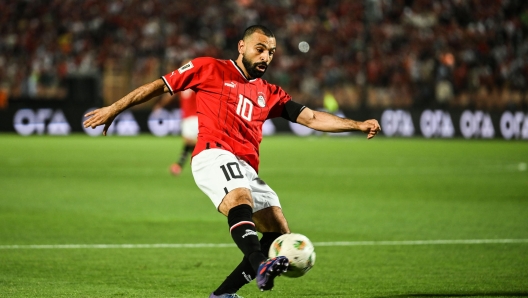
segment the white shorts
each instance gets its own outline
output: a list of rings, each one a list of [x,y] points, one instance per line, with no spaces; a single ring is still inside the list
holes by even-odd
[[[251,166],[228,151],[216,148],[214,149],[207,149],[193,157],[191,164],[193,176],[197,185],[211,200],[217,209],[227,193],[236,188],[246,188],[251,190],[254,205],[253,212],[255,212],[273,206],[281,207],[278,196],[265,182],[260,179],[255,171]]]
[[[189,116],[191,117],[184,118],[181,123],[181,132],[183,137],[187,139],[194,140],[198,139],[197,138],[198,132],[198,117],[196,116]]]

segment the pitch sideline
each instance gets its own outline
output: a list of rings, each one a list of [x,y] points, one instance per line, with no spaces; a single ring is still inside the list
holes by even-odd
[[[0,250],[17,249],[126,249],[149,248],[218,248],[235,247],[235,244],[225,243],[196,243],[192,244],[65,244],[43,245],[0,245]],[[467,239],[465,240],[416,240],[394,241],[349,241],[327,242],[314,242],[314,247],[354,246],[395,246],[428,245],[442,245],[465,244],[519,244],[528,243],[528,239]]]

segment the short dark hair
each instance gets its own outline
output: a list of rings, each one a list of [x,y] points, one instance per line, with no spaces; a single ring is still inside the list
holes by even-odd
[[[244,40],[251,35],[256,32],[263,34],[268,37],[275,37],[272,31],[266,27],[262,25],[253,25],[244,30],[243,39]]]

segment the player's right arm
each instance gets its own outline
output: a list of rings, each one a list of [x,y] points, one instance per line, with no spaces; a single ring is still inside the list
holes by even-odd
[[[128,108],[145,102],[164,93],[169,92],[169,90],[162,79],[157,79],[157,80],[139,87],[111,105],[103,108],[97,109],[86,114],[85,117],[89,117],[83,124],[85,128],[91,127],[94,128],[104,124],[103,135],[106,135],[108,129],[116,116]]]

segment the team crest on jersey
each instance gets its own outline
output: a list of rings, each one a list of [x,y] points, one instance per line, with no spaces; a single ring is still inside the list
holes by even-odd
[[[181,74],[186,71],[194,67],[194,66],[191,61],[186,64],[182,66],[178,69],[178,72]]]
[[[260,107],[265,107],[266,105],[266,101],[263,93],[261,92],[260,91],[257,99],[257,102]]]

